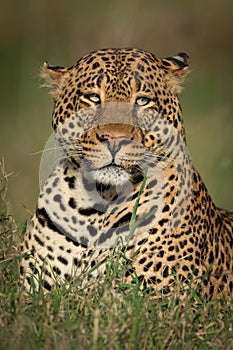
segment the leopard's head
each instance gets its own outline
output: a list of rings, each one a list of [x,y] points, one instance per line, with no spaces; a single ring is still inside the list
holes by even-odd
[[[143,179],[145,169],[156,163],[169,161],[173,150],[174,155],[177,145],[182,140],[185,144],[185,135],[178,95],[181,90],[181,86],[188,69],[188,55],[181,53],[173,57],[161,58],[142,50],[134,49],[102,49],[89,54],[83,57],[73,66],[69,68],[54,66],[45,63],[43,73],[51,90],[54,100],[53,126],[56,132],[68,158],[79,166],[82,164],[95,181],[104,185],[117,185],[130,181],[135,184]]]

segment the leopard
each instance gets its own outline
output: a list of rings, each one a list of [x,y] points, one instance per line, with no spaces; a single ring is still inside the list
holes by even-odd
[[[187,146],[186,135],[179,96],[182,90],[185,78],[189,72],[189,56],[183,52],[163,58],[141,49],[129,48],[98,49],[83,56],[72,67],[54,66],[45,61],[42,70],[42,75],[54,102],[52,124],[56,144],[62,154],[41,187],[34,216],[30,219],[20,248],[21,252],[20,276],[27,291],[42,288],[46,292],[63,283],[76,283],[89,270],[88,279],[95,281],[106,274],[106,267],[113,251],[118,246],[129,263],[125,265],[124,280],[126,284],[134,284],[136,276],[142,285],[152,289],[156,295],[170,296],[177,291],[179,285],[183,296],[195,287],[201,297],[208,300],[233,297],[233,213],[217,207],[212,200],[202,179],[192,162]]]

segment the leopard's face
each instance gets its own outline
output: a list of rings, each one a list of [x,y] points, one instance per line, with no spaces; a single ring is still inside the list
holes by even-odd
[[[110,185],[117,186],[128,182],[137,183],[144,175],[144,170],[162,159],[168,159],[173,144],[179,143],[179,137],[185,142],[185,136],[178,97],[179,85],[184,74],[187,70],[187,55],[181,53],[175,57],[160,59],[151,54],[141,50],[131,49],[110,49],[106,50],[100,50],[85,56],[69,69],[45,65],[45,73],[53,87],[53,94],[55,103],[53,119],[53,126],[68,157],[84,168],[95,182],[106,186]]]

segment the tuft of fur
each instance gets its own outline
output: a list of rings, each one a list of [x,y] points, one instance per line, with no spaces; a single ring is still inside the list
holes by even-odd
[[[169,85],[172,92],[173,93],[179,94],[181,93],[183,89],[183,85],[185,80],[187,76],[190,72],[189,70],[188,72],[188,66],[186,71],[185,73],[184,71],[182,75],[178,74],[176,74],[169,72],[168,73],[166,77],[166,80],[168,87]]]

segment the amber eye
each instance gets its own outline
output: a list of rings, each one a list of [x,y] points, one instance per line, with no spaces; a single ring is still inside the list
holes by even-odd
[[[136,104],[139,106],[144,106],[148,104],[151,100],[150,98],[144,97],[138,97],[136,100]]]
[[[96,104],[100,104],[101,100],[99,95],[94,93],[95,94],[89,94],[85,95],[85,98]]]

